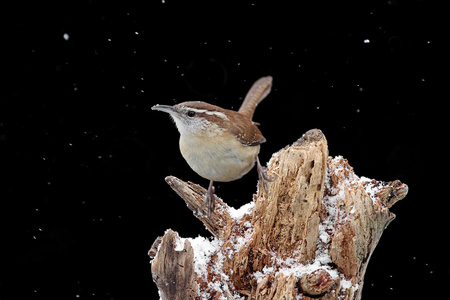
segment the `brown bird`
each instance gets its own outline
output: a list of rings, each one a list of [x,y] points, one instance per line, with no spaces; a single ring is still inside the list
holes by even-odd
[[[272,84],[272,77],[268,76],[261,78],[255,82],[247,94],[241,106],[238,111],[229,110],[203,102],[184,102],[174,106],[160,105],[153,106],[151,110],[157,110],[169,113],[175,123],[180,134],[180,150],[182,155],[192,169],[202,177],[210,180],[209,186],[204,206],[208,206],[208,217],[214,209],[215,203],[213,182],[227,182],[239,179],[250,171],[254,166],[256,161],[259,178],[267,192],[267,181],[272,181],[267,175],[258,158],[260,147],[266,140],[252,119],[256,106],[270,93]]]

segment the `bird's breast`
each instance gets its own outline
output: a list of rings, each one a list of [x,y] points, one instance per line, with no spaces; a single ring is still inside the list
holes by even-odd
[[[260,145],[254,146],[244,146],[232,135],[225,132],[223,134],[209,137],[190,136],[182,135],[180,138],[180,148],[182,155],[193,170],[201,176],[207,179],[215,181],[224,182],[236,180],[242,177],[252,169],[260,149]]]

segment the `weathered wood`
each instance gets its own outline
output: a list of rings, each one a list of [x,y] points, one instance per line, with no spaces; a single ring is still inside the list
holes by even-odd
[[[206,228],[217,238],[220,238],[221,232],[224,231],[230,217],[227,211],[228,206],[219,198],[216,197],[216,209],[212,212],[209,218],[207,214],[208,207],[203,207],[205,200],[206,189],[198,185],[191,182],[185,182],[173,176],[166,177],[166,181],[169,185],[180,197],[184,199],[189,209],[193,211],[194,215],[205,224]]]
[[[173,231],[167,231],[164,237],[156,241],[150,253],[155,257],[152,263],[152,272],[163,299],[191,299],[178,293],[180,286],[189,291],[189,296],[198,299],[300,299],[360,299],[367,265],[384,229],[396,217],[388,209],[407,195],[408,187],[399,181],[383,182],[356,176],[346,160],[342,157],[328,158],[327,140],[319,129],[309,131],[293,144],[274,154],[267,166],[267,174],[276,180],[268,183],[268,192],[261,188],[247,209],[238,215],[221,200],[217,199],[216,209],[209,219],[202,207],[206,190],[195,184],[182,181],[174,177],[167,177],[166,181],[185,201],[187,205],[215,237],[213,252],[207,257],[208,262],[203,271],[195,267],[194,255],[199,249],[192,249],[188,239],[184,240],[183,254],[177,255],[174,244],[183,242]],[[198,270],[193,275],[185,270]],[[166,262],[169,267],[161,268]]]
[[[177,235],[172,230],[168,230],[163,238],[158,238],[156,248],[160,249],[156,251],[158,259],[155,259],[152,264],[152,273],[153,279],[158,287],[162,299],[196,299],[197,293],[197,284],[195,283],[194,268],[194,256],[192,247],[187,239],[182,249],[176,249],[175,244],[175,239]],[[155,252],[154,244],[148,254],[152,256]]]

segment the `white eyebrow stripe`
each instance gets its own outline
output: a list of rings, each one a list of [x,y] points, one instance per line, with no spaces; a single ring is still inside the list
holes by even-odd
[[[224,113],[216,111],[211,111],[203,109],[198,109],[194,108],[186,107],[186,109],[193,111],[197,113],[204,113],[209,115],[213,115],[219,118],[226,120],[228,120],[228,118]]]

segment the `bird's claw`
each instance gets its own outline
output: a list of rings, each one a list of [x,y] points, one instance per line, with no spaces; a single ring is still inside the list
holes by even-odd
[[[205,203],[201,206],[202,211],[203,210],[206,208],[208,209],[207,214],[208,218],[210,217],[212,212],[214,211],[215,205],[215,199],[214,192],[215,194],[215,189],[211,182],[209,187],[206,193],[205,199]]]
[[[257,158],[257,170],[260,184],[262,183],[263,186],[266,193],[268,193],[268,189],[267,182],[273,182],[275,178],[271,178],[267,175],[266,168],[261,165],[258,156]]]

